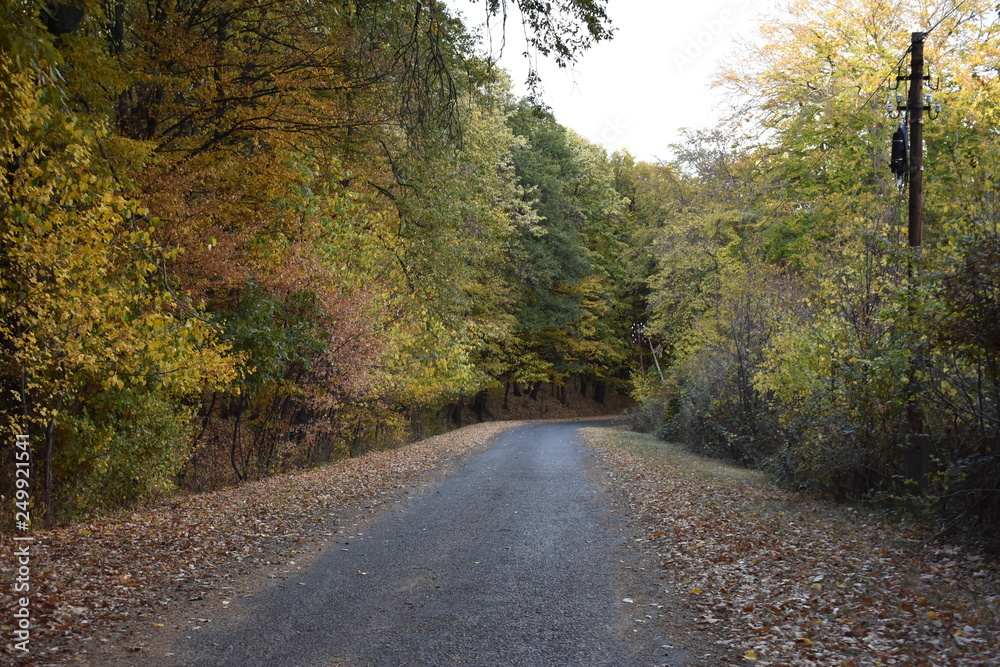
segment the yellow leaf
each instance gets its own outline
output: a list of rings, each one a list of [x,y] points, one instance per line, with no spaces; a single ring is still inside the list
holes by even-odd
[[[162,623],[153,623],[151,624],[155,627],[164,627],[166,626]]]
[[[755,651],[750,651],[746,653],[745,653],[743,657],[745,659],[749,661],[757,661],[758,657]]]
[[[701,593],[703,592],[702,589],[698,588],[692,588],[691,591],[691,593],[696,595]]]

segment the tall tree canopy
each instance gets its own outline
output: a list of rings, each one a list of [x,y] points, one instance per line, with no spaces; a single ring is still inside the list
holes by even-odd
[[[450,401],[516,381],[564,383],[569,371],[611,376],[627,361],[610,328],[593,320],[608,306],[620,203],[608,184],[604,153],[546,119],[549,142],[513,120],[529,112],[511,99],[506,78],[475,51],[474,40],[440,2],[211,0],[194,3],[177,0],[40,3],[17,0],[0,13],[0,145],[4,166],[0,188],[0,400],[6,432],[28,433],[44,474],[38,477],[37,506],[50,519],[124,504],[171,487],[180,477],[191,489],[249,477],[401,441],[409,427]],[[611,37],[603,2],[514,3],[486,0],[483,9],[496,18],[517,7],[538,51],[566,64],[591,43]],[[542,327],[527,324],[525,276],[541,277],[545,297],[563,301]],[[532,194],[542,167],[525,167],[528,154],[568,165],[548,202]],[[557,351],[540,340],[558,327],[570,328]],[[545,228],[553,235],[548,247],[532,235]],[[551,265],[550,250],[575,259]],[[518,353],[536,347],[549,356]]]

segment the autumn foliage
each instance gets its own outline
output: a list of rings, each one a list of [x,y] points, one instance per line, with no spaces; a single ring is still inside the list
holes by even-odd
[[[14,1],[0,16],[0,378],[4,437],[28,433],[34,451],[34,512],[53,521],[122,506],[176,487],[210,488],[401,443],[411,430],[440,429],[461,404],[551,383],[564,398],[568,385],[588,390],[625,380],[628,360],[608,315],[623,323],[632,316],[614,305],[626,282],[614,265],[614,244],[624,237],[621,197],[612,189],[605,153],[512,99],[505,76],[477,54],[473,40],[439,2],[190,2],[117,0],[50,5]],[[569,61],[574,51],[609,35],[599,5],[570,2],[547,19],[543,7],[523,7],[539,48]],[[558,161],[574,181],[542,193],[538,185],[544,163]],[[572,212],[572,218],[542,217],[545,206]],[[548,264],[553,253],[574,258],[572,267]],[[501,3],[489,2],[486,12],[505,11]]]
[[[719,131],[691,132],[671,162],[655,166],[621,164],[651,246],[646,256],[650,288],[647,334],[663,352],[664,380],[648,371],[635,384],[647,400],[637,417],[645,427],[691,443],[697,450],[768,470],[793,487],[942,520],[943,531],[961,528],[993,538],[1000,518],[997,311],[997,82],[993,60],[1000,39],[994,6],[966,2],[957,10],[914,2],[886,4],[847,0],[820,6],[798,2],[762,30],[760,43],[748,49],[718,82],[748,104],[739,115],[748,122]],[[925,114],[924,243],[919,251],[907,247],[906,191],[889,170],[891,137],[901,121],[896,115],[897,76],[907,74],[911,26],[935,27],[925,38],[933,96],[943,109]]]
[[[608,389],[630,390],[643,404],[635,423],[706,452],[770,471],[791,486],[940,518],[987,534],[1000,518],[998,284],[996,76],[991,59],[1000,36],[989,5],[973,3],[951,12],[917,3],[794,3],[718,81],[741,103],[742,126],[689,132],[668,161],[652,165],[596,147],[529,100],[513,99],[507,79],[477,49],[475,40],[440,2],[82,1],[39,9],[37,2],[11,2],[0,18],[0,398],[4,434],[28,433],[34,450],[33,509],[53,521],[129,504],[175,487],[207,489],[392,445],[475,417],[502,416],[511,400],[546,390],[566,404],[572,391],[601,400]],[[921,252],[905,247],[903,192],[889,168],[893,89],[914,23],[935,27],[925,44],[944,111],[926,121],[926,235]],[[535,48],[561,60],[610,35],[602,2],[517,3]],[[929,439],[910,438],[917,404]],[[483,11],[499,18],[509,3],[485,0]]]

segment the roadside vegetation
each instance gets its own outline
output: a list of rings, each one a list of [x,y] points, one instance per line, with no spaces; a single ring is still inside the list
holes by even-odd
[[[937,518],[949,529],[996,542],[1000,529],[1000,245],[996,173],[1000,166],[999,81],[994,54],[1000,46],[1000,26],[994,5],[840,0],[829,3],[794,2],[764,25],[760,36],[718,80],[738,105],[732,123],[719,129],[691,132],[670,160],[653,166],[622,161],[616,172],[646,239],[635,247],[645,258],[647,316],[641,329],[660,356],[658,368],[647,359],[634,380],[634,394],[644,405],[633,417],[636,427],[688,445],[695,451],[768,472],[790,488]],[[942,111],[924,111],[924,237],[921,249],[908,248],[906,189],[889,169],[891,137],[903,121],[896,112],[899,77],[908,75],[911,27],[933,30],[923,38],[934,97]]]
[[[507,412],[512,398],[552,393],[564,404],[575,394],[600,403],[610,392],[626,390],[630,360],[628,330],[638,316],[637,283],[622,261],[628,241],[626,199],[615,190],[606,152],[557,123],[550,112],[513,96],[506,76],[477,51],[474,39],[441,2],[431,2],[86,0],[55,3],[14,0],[0,10],[0,440],[0,499],[14,505],[14,436],[27,435],[33,460],[29,514],[51,526],[127,507],[175,489],[208,490],[351,456]],[[587,45],[610,36],[601,2],[570,0],[555,6],[521,3],[534,48],[567,64]],[[498,16],[508,3],[489,1],[482,10]],[[0,517],[0,527],[12,529],[13,509]]]

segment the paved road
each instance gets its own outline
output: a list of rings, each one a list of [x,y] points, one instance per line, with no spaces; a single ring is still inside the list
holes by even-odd
[[[349,666],[448,665],[488,666],[569,665],[617,667],[684,664],[684,654],[665,654],[653,632],[635,624],[636,608],[622,601],[629,591],[616,564],[623,557],[619,525],[600,489],[585,480],[587,451],[579,444],[578,424],[552,423],[520,426],[502,433],[490,448],[471,459],[465,467],[408,500],[386,516],[330,548],[305,571],[235,606],[229,619],[221,619],[182,642],[178,665],[303,666]]]

